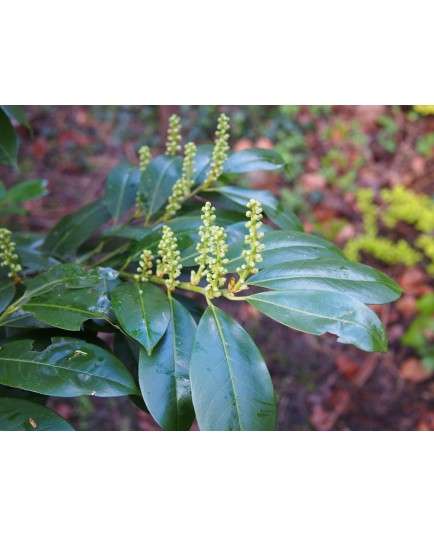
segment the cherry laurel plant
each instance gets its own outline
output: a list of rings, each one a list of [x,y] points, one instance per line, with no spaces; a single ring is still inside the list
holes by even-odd
[[[298,218],[279,203],[269,192],[230,186],[235,176],[249,172],[280,170],[284,164],[280,156],[271,150],[251,149],[233,153],[229,149],[229,118],[220,115],[214,145],[182,144],[180,119],[174,115],[170,120],[166,153],[153,159],[147,146],[139,150],[139,166],[123,163],[109,173],[104,196],[62,219],[46,237],[0,229],[0,428],[4,430],[72,430],[71,425],[45,405],[49,397],[125,397],[152,416],[164,430],[189,430],[195,418],[201,430],[275,430],[276,402],[271,378],[263,358],[251,337],[236,320],[224,311],[225,303],[248,303],[269,318],[296,330],[318,335],[329,332],[338,336],[338,342],[352,344],[366,351],[386,352],[388,339],[381,321],[366,304],[382,304],[398,299],[402,291],[389,277],[370,267],[349,261],[334,244],[305,232]]]

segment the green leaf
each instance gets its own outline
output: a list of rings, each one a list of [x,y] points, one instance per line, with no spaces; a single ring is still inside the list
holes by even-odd
[[[113,355],[99,346],[86,343],[78,339],[68,338],[53,338],[51,345],[41,352],[33,351],[33,340],[21,340],[5,344],[0,351],[0,383],[5,385],[52,396],[67,397],[74,397],[88,395],[103,397],[112,397],[138,394],[138,390],[134,383],[133,379],[123,364]]]
[[[47,181],[42,179],[33,179],[29,180],[23,181],[11,187],[1,199],[1,203],[8,203],[11,205],[19,204],[31,200],[44,196],[48,193],[46,186],[47,186]]]
[[[45,407],[30,401],[13,398],[0,398],[0,431],[74,431],[71,425],[55,412]]]
[[[11,303],[15,295],[16,289],[15,285],[11,279],[4,278],[0,278],[0,313],[2,313],[7,306]]]
[[[106,293],[100,291],[94,288],[87,288],[83,289],[59,289],[32,297],[29,301],[22,306],[22,310],[32,313],[35,318],[47,324],[61,329],[73,331],[79,331],[82,324],[86,320],[98,318],[110,321],[108,315],[110,310],[109,303]]]
[[[53,229],[48,235],[42,248],[58,255],[63,256],[75,249],[88,239],[94,232],[112,217],[103,199],[101,199],[84,206],[76,212],[68,215],[59,221]]]
[[[24,111],[21,106],[17,105],[1,105],[1,106],[9,117],[16,120],[16,121],[25,126],[32,132],[31,126],[24,113]]]
[[[172,297],[169,301],[171,312],[169,325],[163,337],[150,355],[143,348],[140,353],[139,370],[139,382],[143,398],[151,414],[157,423],[165,430],[189,430],[194,420],[194,411],[192,403],[189,375],[190,360],[196,331],[196,324],[188,311]]]
[[[357,299],[345,295],[323,290],[291,290],[289,291],[275,291],[256,294],[246,298],[249,303],[264,314],[282,324],[304,332],[319,335],[329,332],[338,336],[338,342],[352,344],[366,351],[387,352],[387,337],[383,325],[374,312]]]
[[[199,237],[198,233],[199,229],[202,224],[200,217],[179,217],[167,223],[174,233],[177,239],[180,250],[185,249],[192,245],[197,243]],[[156,254],[160,240],[161,242],[163,224],[156,226],[156,227],[133,247],[130,255],[131,259],[137,258],[142,253],[144,249],[148,249],[152,251]]]
[[[69,263],[56,266],[32,279],[28,284],[23,298],[34,297],[51,291],[57,287],[62,286],[68,289],[79,289],[91,287],[98,285],[103,279],[114,280],[118,276],[118,272],[110,269],[99,268],[86,271],[82,266]]]
[[[112,297],[112,303],[115,314],[123,330],[143,346],[150,355],[153,349],[166,332],[170,318],[170,306],[167,296],[164,292],[154,285],[146,283],[124,283],[119,285],[113,290]]]
[[[48,269],[54,266],[59,265],[59,261],[49,256],[48,253],[39,249],[43,242],[43,237],[35,233],[13,233],[13,240],[16,244],[17,252],[19,256],[20,263],[25,269],[29,269],[33,271],[39,271],[42,269]]]
[[[274,430],[276,418],[276,403],[271,379],[265,363],[258,349],[250,337],[240,325],[228,315],[214,306],[210,306],[203,315],[198,327],[191,360],[190,374],[193,402],[200,430]]]
[[[325,257],[335,259],[337,263],[345,259],[343,252],[335,245],[319,237],[305,233],[298,232],[278,231],[272,231],[265,234],[261,242],[266,246],[262,253],[263,261],[257,268],[268,268],[289,261],[316,259]],[[244,263],[242,253],[246,246],[243,238],[229,246],[227,257],[230,261],[226,268],[231,272]]]
[[[256,148],[250,148],[230,155],[224,167],[224,174],[237,174],[246,173],[254,171],[275,171],[284,168],[284,162],[281,156],[276,152],[272,150]]]
[[[298,231],[303,231],[303,226],[298,218],[290,209],[286,208],[269,192],[265,190],[256,190],[230,186],[225,186],[210,191],[215,191],[223,195],[237,204],[245,207],[250,200],[254,199],[261,202],[265,213],[270,220],[278,226],[283,229]]]
[[[0,108],[0,164],[4,164],[16,167],[17,163],[18,146],[19,144],[17,135],[6,113]]]
[[[113,217],[114,223],[117,223],[122,216],[127,213],[130,208],[134,205],[141,173],[138,168],[127,164],[121,164],[111,171],[107,179],[104,199],[110,212]]]
[[[172,188],[176,181],[181,177],[182,171],[182,159],[179,157],[171,157],[163,155],[156,158],[151,162],[146,170],[141,174],[139,189],[147,201],[147,206],[146,213],[152,216],[165,204],[172,192]]]
[[[326,259],[317,259],[306,261],[293,261],[266,268],[249,278],[248,283],[256,286],[278,290],[290,290],[294,289],[307,290],[327,290],[344,293],[365,303],[374,304],[388,303],[397,300],[402,294],[400,287],[391,279],[384,274],[368,266],[344,260]]]
[[[206,176],[210,169],[212,154],[214,149],[214,145],[207,144],[198,147],[194,165],[195,172],[192,177],[193,184],[200,184],[204,182]]]

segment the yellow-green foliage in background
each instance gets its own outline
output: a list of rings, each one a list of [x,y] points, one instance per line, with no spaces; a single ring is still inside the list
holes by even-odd
[[[434,276],[434,202],[429,196],[416,193],[400,184],[391,189],[384,189],[380,191],[379,198],[380,203],[376,203],[374,190],[366,189],[360,189],[357,193],[357,202],[362,213],[364,228],[364,233],[347,243],[345,253],[350,260],[360,261],[361,252],[365,252],[390,265],[403,264],[407,266],[412,266],[423,260],[424,256],[430,260],[426,270]],[[415,241],[415,247],[411,246],[404,238],[394,241],[389,238],[379,236],[379,227],[381,223],[388,229],[394,229],[400,221],[410,225],[420,233]]]
[[[434,105],[414,105],[413,108],[414,111],[421,115],[434,115]]]

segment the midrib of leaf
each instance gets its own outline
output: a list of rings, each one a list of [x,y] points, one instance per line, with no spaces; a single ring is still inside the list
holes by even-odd
[[[97,204],[92,210],[81,219],[76,222],[75,224],[71,225],[70,229],[64,234],[62,238],[57,241],[54,247],[53,252],[56,252],[59,248],[59,246],[63,244],[71,235],[76,229],[76,228],[80,226],[94,215],[94,213],[98,211],[100,207],[100,204]]]
[[[27,292],[23,295],[22,299],[26,298],[30,298],[36,294],[40,291],[48,288],[58,286],[56,285],[61,284],[78,278],[81,276],[76,275],[75,276],[67,277],[50,281],[35,289],[33,291]]]
[[[154,191],[149,208],[149,213],[153,215],[153,209],[160,185],[167,171],[171,166],[174,162],[174,160],[171,160],[166,166],[161,173],[159,177],[155,188]]]
[[[109,318],[105,315],[101,313],[102,314],[94,314],[94,312],[87,309],[78,309],[73,307],[67,306],[62,306],[55,304],[48,304],[50,303],[42,304],[35,304],[29,303],[24,305],[24,307],[47,308],[61,309],[65,309],[69,311],[81,313],[87,315],[91,314],[94,318],[101,318],[111,323]]]
[[[180,415],[179,408],[178,388],[177,375],[177,353],[176,334],[176,330],[175,326],[174,315],[173,299],[170,295],[169,300],[171,311],[171,322],[173,337],[173,351],[174,369],[175,391],[176,400],[177,414],[177,428],[179,431],[179,413]]]
[[[127,173],[126,178],[123,182],[117,205],[115,210],[115,214],[113,216],[114,221],[116,222],[119,220],[119,216],[120,208],[121,207],[124,194],[129,179],[132,172],[130,169]]]
[[[21,359],[17,359],[5,358],[1,357],[0,362],[5,361],[21,364],[26,364],[37,367],[49,367],[70,372],[84,374],[93,377],[105,380],[114,384],[119,385],[123,387],[129,387],[126,385],[111,379],[104,376],[99,376],[95,374],[78,369],[70,368],[38,361],[32,361]]]
[[[216,312],[215,307],[211,304],[211,308],[217,327],[222,343],[223,348],[227,364],[232,388],[234,395],[235,404],[236,406],[240,431],[244,431],[241,421],[241,414],[238,401],[237,393],[235,387],[234,378],[232,369],[231,364],[231,360],[229,354],[227,350],[227,346],[226,341],[224,337],[224,333]]]
[[[142,314],[146,332],[148,340],[148,345],[150,348],[150,327],[148,324],[147,314],[146,313],[145,306],[142,295],[140,292],[140,288],[137,284],[136,287],[138,294],[141,306]]]

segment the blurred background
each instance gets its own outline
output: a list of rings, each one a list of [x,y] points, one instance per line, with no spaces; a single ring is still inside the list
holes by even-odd
[[[137,150],[142,145],[150,145],[155,156],[163,150],[168,119],[173,112],[182,116],[185,141],[207,142],[212,140],[218,115],[223,111],[230,115],[232,125],[231,146],[234,151],[252,147],[273,148],[281,154],[286,163],[284,173],[260,172],[241,177],[239,185],[269,190],[298,214],[308,231],[331,240],[344,249],[350,260],[360,260],[384,271],[403,287],[406,295],[397,303],[373,307],[387,327],[391,347],[388,354],[370,354],[336,343],[333,336],[315,337],[293,331],[267,319],[245,304],[231,311],[254,338],[267,360],[278,397],[278,429],[283,430],[434,430],[434,106],[299,106],[291,105],[269,106],[132,106],[23,106],[34,133],[17,125],[20,141],[17,170],[0,164],[0,179],[8,188],[25,179],[46,179],[49,192],[47,196],[26,203],[27,214],[8,216],[0,212],[0,222],[15,230],[46,231],[61,217],[100,196],[109,171],[124,159],[137,163]],[[73,401],[53,399],[50,403],[79,430],[146,430],[158,428],[149,417],[123,399],[80,398]]]

